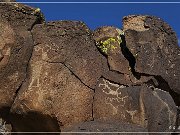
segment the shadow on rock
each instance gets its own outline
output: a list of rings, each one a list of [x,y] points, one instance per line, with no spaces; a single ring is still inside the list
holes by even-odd
[[[5,120],[7,124],[11,124],[12,128],[12,130],[11,132],[60,132],[59,127],[58,121],[54,118],[50,116],[46,115],[36,112],[30,112],[26,114],[22,115],[21,114],[9,113],[10,108],[3,108],[1,109],[0,110],[0,117],[4,119]],[[19,134],[21,133],[17,133],[15,134]],[[47,133],[48,135],[50,134],[48,133]],[[46,133],[41,133],[44,134]],[[51,133],[54,134],[56,133]],[[25,134],[27,133],[23,133]]]

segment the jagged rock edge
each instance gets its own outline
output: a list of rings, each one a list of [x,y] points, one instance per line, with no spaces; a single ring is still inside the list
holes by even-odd
[[[92,88],[87,85],[83,82],[82,81],[78,76],[78,75],[75,74],[65,63],[59,62],[48,62],[51,63],[60,63],[64,65],[62,66],[65,66],[72,74],[73,75],[84,85],[94,91],[95,94],[95,89]],[[154,78],[158,81],[156,78],[158,76],[145,74],[144,73],[140,73],[136,72],[134,67],[132,65],[131,67],[131,62],[133,62],[133,61],[133,60],[131,61],[125,57],[128,61],[131,68],[131,71],[134,76],[134,73],[136,73],[140,75],[140,77],[143,76],[151,76],[156,77]],[[27,73],[29,65],[28,67],[27,65],[26,72],[26,76],[22,82],[17,90],[16,90],[14,98],[15,99],[20,89],[24,82],[27,78]],[[34,46],[36,46],[34,42],[32,31],[33,27],[37,24],[39,24],[38,20],[37,23],[36,21],[32,24],[31,28],[27,31],[30,31],[32,38],[34,44],[32,49],[34,49]],[[109,70],[110,71],[115,72],[120,74],[124,74],[123,73],[112,70],[110,70],[110,67]],[[103,78],[107,79],[105,77],[101,76],[97,81],[97,83],[99,79],[103,77]],[[31,61],[31,57],[30,57],[28,61],[28,66],[29,64],[30,59]],[[135,60],[137,59],[133,56],[133,59]],[[31,53],[31,55],[32,57],[33,50]],[[94,101],[94,95],[93,97],[93,103]],[[136,65],[136,61],[134,61],[134,62]],[[17,10],[15,11],[21,12]],[[23,12],[22,12],[24,14],[27,14]],[[85,34],[81,34],[79,35],[83,35]],[[137,77],[136,75],[133,77]],[[108,80],[112,82],[114,81]],[[165,90],[161,89],[164,91],[167,91]],[[41,21],[40,24],[42,24]],[[69,34],[64,34],[67,35]],[[132,54],[131,51],[130,53]],[[49,61],[44,61],[47,62]],[[166,83],[168,84],[167,81]],[[125,84],[120,84],[123,85]],[[38,19],[38,15],[37,18]],[[62,36],[64,36],[63,34]],[[127,55],[129,55],[128,53]],[[109,67],[109,63],[108,66]],[[118,84],[117,82],[116,84]],[[93,110],[91,111],[93,112]],[[93,113],[92,114],[93,117]],[[93,104],[92,105],[93,107]]]
[[[163,89],[162,88],[162,87],[156,87],[158,88],[163,90],[164,91],[168,92],[171,96],[171,98],[172,96],[174,101],[177,105],[177,102],[175,101],[173,93],[175,93],[171,88],[170,87],[168,83],[162,76],[158,75],[152,75],[144,73],[140,73],[135,70],[136,60],[136,59],[133,55],[129,48],[126,45],[126,43],[125,36],[122,36],[120,37],[125,39],[121,41],[125,41],[120,45],[121,47],[121,51],[125,58],[128,60],[129,64],[129,65],[131,68],[132,75],[137,79],[139,80],[142,76],[154,77],[157,82],[160,83],[158,82],[163,81],[163,83],[165,83],[168,87],[168,89],[167,90]],[[154,84],[150,84],[149,82],[151,80],[153,81],[151,78],[150,80],[146,82],[145,83],[145,84],[149,84],[154,86],[155,88],[156,86]],[[180,95],[178,94],[176,93],[177,95]],[[132,83],[131,79],[130,80]],[[124,50],[125,49],[127,50]]]
[[[18,88],[15,92],[15,94],[13,98],[13,102],[12,105],[14,103],[15,99],[18,94],[18,93],[21,88],[21,87],[27,78],[28,74],[29,63],[31,59],[34,47],[35,43],[34,45],[34,40],[33,35],[31,30],[28,31],[30,32],[33,43],[33,46],[31,51],[31,55],[27,63],[28,63],[26,69],[26,74],[24,79],[21,83]],[[35,25],[34,24],[34,26],[35,26]]]
[[[162,76],[158,75],[151,75],[149,74],[136,72],[135,68],[136,62],[136,58],[132,55],[134,60],[135,60],[134,63],[134,67],[132,67],[129,65],[131,67],[131,71],[133,76],[138,79],[139,79],[143,76],[145,76],[154,77],[157,82],[160,83],[158,82],[163,81],[163,83],[164,83],[168,86],[168,90],[162,89],[160,88],[162,87],[157,87],[153,84],[148,82],[151,80],[154,81],[151,79],[148,81],[144,83],[148,85],[149,85],[149,84],[155,88],[157,88],[169,93],[177,106],[178,101],[177,103],[174,98],[173,93],[176,93],[178,95],[180,94],[178,94],[172,90],[169,85],[167,81],[165,81],[165,80]],[[177,117],[176,121],[176,125],[174,126],[178,127],[179,126],[178,123],[179,115],[179,111],[177,107],[177,112],[176,117]],[[125,57],[129,62],[129,64],[133,61],[133,60],[131,61]],[[125,45],[131,54],[132,54],[129,49],[126,45]],[[176,132],[175,129],[174,132]],[[140,85],[142,84],[137,84]],[[131,82],[131,79],[130,80]]]

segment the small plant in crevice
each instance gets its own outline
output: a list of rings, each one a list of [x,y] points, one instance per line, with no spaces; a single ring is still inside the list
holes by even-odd
[[[109,50],[111,50],[111,51],[117,48],[114,44],[117,42],[118,42],[118,43],[122,41],[117,39],[116,39],[112,37],[109,37],[111,38],[107,38],[107,39],[103,41],[102,39],[100,42],[96,42],[97,46],[100,50],[101,52],[107,55]]]
[[[32,30],[34,26],[34,25],[39,24],[45,23],[45,18],[43,14],[44,13],[42,13],[40,8],[36,8],[31,14],[35,16],[36,16],[36,18],[35,22],[34,22],[29,30]]]
[[[118,35],[114,36],[116,35],[112,36],[106,36],[97,41],[96,40],[96,44],[98,48],[103,54],[108,55],[109,52],[113,52],[113,50],[117,49],[120,44],[121,44],[122,40],[120,35],[124,35],[124,32],[121,30],[116,28],[115,30]]]

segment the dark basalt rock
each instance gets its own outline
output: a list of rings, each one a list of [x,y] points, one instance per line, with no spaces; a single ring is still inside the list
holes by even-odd
[[[42,51],[37,45],[34,49],[33,55],[29,64],[29,68],[28,77],[23,85],[19,91],[18,95],[15,100],[10,112],[19,114],[24,115],[31,112],[37,112],[42,115],[46,115],[51,117],[50,121],[55,118],[58,122],[58,123],[61,128],[69,126],[75,123],[81,122],[83,121],[92,120],[92,109],[93,95],[93,91],[82,83],[67,67],[60,63],[49,63],[42,60]],[[28,122],[22,119],[15,127],[22,127],[19,125],[27,125],[24,123]]]
[[[90,121],[78,124],[74,126],[63,130],[62,132],[79,132],[78,134],[84,134],[84,132],[88,132],[94,135],[101,132],[106,132],[106,135],[108,132],[108,135],[114,135],[122,134],[124,135],[128,133],[129,132],[148,132],[148,130],[138,125],[126,123],[121,122],[117,121],[108,120],[104,121],[100,120],[96,120],[94,121]],[[134,133],[137,135],[141,134],[144,135],[149,134],[147,133]],[[71,133],[69,133],[69,135],[71,135]],[[117,133],[118,132],[120,133]],[[75,133],[72,133],[73,134]]]
[[[94,40],[92,39],[91,32],[87,26],[84,23],[76,21],[62,21],[58,22],[50,22],[44,25],[39,25],[35,26],[33,32],[35,44],[39,44],[37,45],[42,49],[43,53],[43,60],[48,62],[55,63],[63,63],[86,85],[91,88],[94,88],[98,79],[100,78],[104,71],[102,63],[102,61],[106,61],[102,58],[102,56],[98,51],[94,44]]]
[[[0,103],[0,117],[9,124],[13,126],[11,131],[16,131],[20,132],[27,131],[41,131],[52,132],[57,131],[90,132],[120,132],[124,131],[153,132],[171,132],[178,131],[179,123],[179,113],[176,107],[180,105],[180,68],[178,68],[180,60],[180,51],[177,42],[176,36],[170,26],[158,18],[150,16],[128,16],[123,19],[123,24],[125,35],[117,28],[111,26],[101,27],[92,32],[83,22],[77,21],[67,21],[45,22],[43,15],[40,10],[22,4],[5,2],[0,4]]]
[[[103,79],[100,79],[95,90],[94,105],[94,109],[93,115],[94,113],[94,119],[100,119],[105,120],[109,119],[113,120],[122,121],[134,124],[140,125],[143,127],[148,129],[148,131],[153,132],[161,132],[165,131],[168,132],[169,130],[169,126],[174,125],[175,127],[176,123],[176,115],[177,113],[176,106],[172,98],[169,93],[159,89],[153,87],[149,87],[145,85],[139,86],[132,86],[128,87],[123,85],[119,85],[111,82],[102,78]]]
[[[28,62],[31,56],[33,48],[33,41],[31,32],[29,31],[28,30],[36,20],[37,16],[35,16],[32,14],[35,9],[20,4],[0,3],[0,15],[1,13],[0,20],[0,79],[0,108],[5,107],[10,107],[12,104],[16,95],[16,92],[19,88],[26,77],[27,69]]]
[[[3,133],[7,132],[11,132],[12,131],[12,127],[11,124],[7,124],[6,121],[4,121],[1,117],[0,120],[0,133],[5,132]]]
[[[117,71],[121,73],[125,73],[128,74],[129,72],[129,65],[128,61],[124,56],[123,54],[121,45],[123,41],[121,39],[121,35],[120,35],[121,30],[114,27],[106,26],[108,27],[102,27],[95,30],[93,34],[94,40],[96,41],[96,45],[102,53],[106,56],[107,56],[109,66],[110,70],[112,70]]]
[[[180,61],[180,50],[178,46],[178,43],[176,35],[169,25],[164,22],[159,18],[151,16],[128,16],[123,18],[124,25],[123,25],[125,33],[126,40],[127,46],[132,53],[136,58],[135,71],[139,73],[144,73],[146,74],[160,76],[167,82],[171,89],[173,91],[180,94],[180,67],[179,69]]]

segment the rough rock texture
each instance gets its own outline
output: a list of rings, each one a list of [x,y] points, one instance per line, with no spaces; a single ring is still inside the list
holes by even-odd
[[[8,135],[9,133],[6,132],[11,132],[12,131],[12,127],[11,124],[7,124],[6,121],[3,120],[2,118],[0,118],[0,133],[2,133],[3,135]],[[2,132],[3,132],[3,133]]]
[[[177,116],[177,120],[176,131],[179,132],[180,132],[180,108],[179,106]]]
[[[155,88],[152,87],[152,89],[146,86],[135,86],[127,87],[123,85],[119,85],[108,81],[108,80],[103,79],[103,78],[99,80],[97,87],[95,90],[94,105],[94,119],[102,119],[104,120],[109,119],[113,120],[112,119],[140,125],[143,127],[148,128],[148,131],[154,132],[161,131],[169,131],[169,126],[177,124],[176,123],[176,116],[177,112],[176,107],[169,93],[163,91],[159,89]]]
[[[34,9],[20,4],[9,4],[1,3],[0,6],[0,15],[1,13],[0,20],[0,79],[1,77],[0,86],[0,108],[5,107],[10,107],[13,102],[15,95],[16,97],[16,92],[21,85],[25,78],[26,77],[28,61],[29,61],[32,52],[33,46],[33,41],[31,33],[28,29],[30,29],[32,25],[36,22],[37,16],[36,16],[30,13],[33,13]],[[27,11],[25,12],[22,11]]]
[[[123,27],[125,34],[119,29],[111,26],[105,26],[92,31],[82,22],[78,21],[68,21],[44,22],[44,18],[39,8],[35,9],[21,4],[0,3],[0,8],[0,106],[0,116],[3,120],[2,125],[7,125],[3,123],[5,121],[12,126],[12,131],[17,131],[21,132],[26,131],[37,131],[46,132],[59,131],[90,132],[88,131],[100,132],[104,131],[109,132],[138,131],[144,132],[148,131],[161,132],[179,131],[177,129],[180,125],[177,108],[180,104],[180,77],[178,65],[180,65],[180,54],[176,36],[170,26],[158,18],[150,16],[128,16],[123,18]],[[2,126],[3,131],[6,129]]]
[[[91,121],[78,124],[73,127],[68,128],[63,130],[62,132],[81,132],[83,133],[77,133],[80,134],[84,134],[83,132],[92,132],[90,133],[94,135],[98,133],[95,132],[107,132],[111,135],[111,134],[116,135],[119,133],[116,132],[122,132],[120,133],[119,134],[125,134],[123,135],[128,134],[124,132],[148,132],[148,130],[140,126],[134,124],[130,124],[117,121],[107,120],[109,121],[103,121],[97,120],[99,121]],[[148,133],[142,133],[143,134],[141,135],[146,135],[146,134],[148,135]],[[137,134],[141,134],[141,133],[137,133]],[[70,134],[72,134],[70,133],[68,133]],[[92,133],[93,132],[95,133]],[[75,133],[72,133],[73,134]]]
[[[164,22],[159,18],[151,16],[128,16],[123,18],[124,28],[127,46],[135,57],[136,57],[136,63],[135,68],[136,72],[147,74],[151,75],[160,76],[166,81],[171,89],[175,92],[180,94],[180,67],[179,69],[180,61],[180,50],[178,46],[178,43],[176,35],[169,25]]]
[[[56,117],[62,127],[71,125],[74,123],[90,120],[92,119],[92,109],[93,95],[94,91],[84,84],[83,80],[89,79],[88,80],[90,85],[92,79],[92,86],[93,84],[93,79],[95,79],[97,74],[90,74],[90,67],[88,67],[87,62],[88,60],[92,59],[93,55],[90,57],[86,57],[91,54],[86,53],[86,56],[83,53],[79,47],[83,45],[84,49],[88,48],[89,44],[85,44],[85,38],[84,40],[83,35],[87,37],[86,28],[81,22],[57,22],[55,27],[55,23],[49,23],[46,25],[40,25],[34,28],[33,33],[38,34],[41,38],[46,40],[39,40],[40,38],[34,37],[34,41],[39,44],[34,47],[33,54],[29,63],[28,77],[23,85],[19,91],[18,95],[11,109],[12,112],[25,113],[32,111],[43,112],[43,114],[48,114]],[[93,68],[96,69],[101,68],[100,62],[98,63],[94,58],[94,61],[91,60],[92,64],[91,67],[100,65]],[[63,34],[59,32],[67,30],[66,37],[54,34]],[[51,33],[46,33],[43,31],[38,31],[44,27],[44,30],[51,31]],[[80,79],[83,74],[83,73],[88,75],[84,78]],[[58,32],[54,30],[57,26],[60,28]],[[79,42],[84,42],[84,44],[80,44],[79,45],[77,41],[79,37]],[[65,43],[70,40],[71,39],[70,44],[66,45]],[[86,39],[86,41],[91,43],[91,39]],[[76,65],[81,69],[76,71]],[[50,37],[44,37],[43,34],[48,34],[46,35]],[[70,60],[76,58],[77,60],[72,61]],[[78,27],[83,29],[78,31]],[[89,47],[89,50],[93,51],[91,47]],[[78,76],[81,70],[82,74]],[[71,33],[76,29],[75,33]],[[99,54],[98,53],[94,51],[95,54]],[[65,53],[66,55],[61,54]]]
[[[42,51],[42,59],[45,61],[53,63],[62,63],[77,76],[78,76],[81,81],[86,85],[91,88],[94,88],[98,79],[100,78],[103,72],[103,67],[102,63],[103,59],[101,55],[97,50],[98,49],[94,46],[94,42],[91,37],[91,33],[89,29],[83,22],[73,21],[60,21],[58,22],[49,22],[48,24],[44,25],[38,25],[34,28],[33,32],[35,43]]]
[[[122,41],[120,36],[121,36],[119,32],[120,30],[114,27],[106,26],[108,27],[102,27],[95,30],[93,34],[94,34],[94,38],[96,42],[97,47],[99,47],[103,54],[104,52],[106,56],[107,54],[108,63],[111,71],[112,70],[117,71],[121,73],[129,73],[129,65],[128,61],[124,56],[122,50],[121,52],[121,48],[120,44]]]

